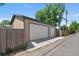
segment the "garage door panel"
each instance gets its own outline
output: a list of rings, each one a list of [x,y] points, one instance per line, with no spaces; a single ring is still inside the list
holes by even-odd
[[[39,25],[34,24],[30,24],[30,40],[34,40],[44,38],[48,38],[48,27]]]

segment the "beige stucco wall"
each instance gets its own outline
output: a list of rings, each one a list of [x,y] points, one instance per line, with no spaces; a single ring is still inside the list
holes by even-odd
[[[48,27],[39,25],[34,24],[30,24],[30,40],[34,40],[44,38],[48,38]]]
[[[19,17],[15,17],[15,19],[12,24],[12,28],[19,29],[24,29],[24,25],[23,18]]]

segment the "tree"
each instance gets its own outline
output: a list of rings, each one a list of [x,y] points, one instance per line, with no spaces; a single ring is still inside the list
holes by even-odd
[[[0,3],[0,7],[2,7],[4,4],[5,3]],[[1,22],[0,24],[1,26]]]
[[[76,21],[72,21],[74,22],[71,22],[70,27],[69,26],[70,32],[71,34],[76,32],[77,31],[79,27],[79,23],[76,22]]]
[[[60,27],[61,22],[63,17],[62,18],[63,14],[63,13],[65,9],[65,5],[60,3],[57,3],[53,4],[46,4],[45,8],[42,9],[36,12],[35,18],[38,20],[39,20],[44,23],[51,25],[58,26]]]
[[[66,25],[67,27],[68,19],[67,21],[68,10],[65,10],[66,17],[65,22],[66,20]]]
[[[59,27],[60,35],[61,37],[61,32],[60,28],[62,19],[63,18],[63,14],[65,10],[65,4],[60,3],[57,3],[53,4],[46,4],[45,8],[42,9],[38,11],[37,12],[35,16],[36,19],[41,21],[41,22],[45,23],[49,25],[58,26]]]
[[[3,26],[9,25],[10,21],[8,20],[3,20],[0,24],[0,26],[5,27]]]
[[[65,25],[62,25],[61,28],[61,30],[67,30],[69,28]]]

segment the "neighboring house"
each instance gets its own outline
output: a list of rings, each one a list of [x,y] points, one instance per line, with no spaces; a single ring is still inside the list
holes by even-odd
[[[20,15],[14,15],[12,18],[10,25],[12,25],[12,28],[17,29],[24,29],[26,34],[25,33],[26,37],[26,41],[29,40],[27,41],[34,40],[45,38],[52,38],[56,36],[56,27],[54,26],[48,25],[41,22],[37,20],[26,16]]]

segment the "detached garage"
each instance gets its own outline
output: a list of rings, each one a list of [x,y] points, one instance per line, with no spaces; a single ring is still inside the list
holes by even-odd
[[[26,41],[36,40],[40,39],[40,40],[44,38],[52,38],[56,36],[56,28],[53,26],[45,24],[37,20],[26,16],[20,15],[14,15],[12,18],[11,23],[10,23],[12,26],[12,28],[17,29],[24,29],[26,38]]]

